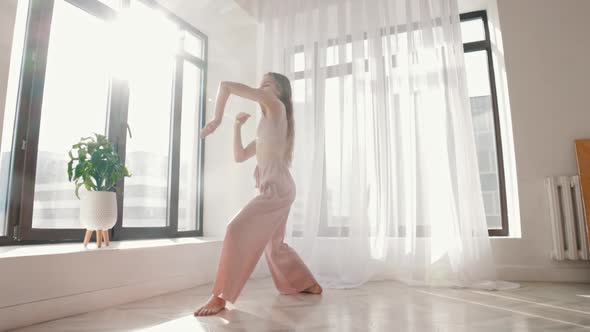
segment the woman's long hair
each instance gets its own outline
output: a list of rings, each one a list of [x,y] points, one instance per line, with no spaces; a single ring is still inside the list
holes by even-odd
[[[285,106],[286,111],[287,125],[288,123],[287,132],[287,148],[285,157],[288,165],[292,163],[294,144],[294,123],[293,112],[292,95],[292,91],[290,81],[287,77],[281,74],[272,72],[270,73],[277,84],[279,88],[280,92],[279,98]]]

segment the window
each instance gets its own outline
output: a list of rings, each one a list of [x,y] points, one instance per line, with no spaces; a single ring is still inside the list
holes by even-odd
[[[477,11],[461,15],[461,30],[463,38],[465,55],[465,67],[467,75],[468,94],[469,94],[480,174],[480,180],[488,227],[490,236],[508,236],[508,223],[504,172],[500,131],[499,115],[491,46],[486,11]]]
[[[197,135],[204,122],[207,37],[183,21],[161,9],[152,1],[132,0],[28,0],[25,14],[21,17],[23,28],[21,54],[22,66],[16,62],[10,69],[20,73],[16,89],[10,90],[16,101],[8,106],[4,117],[2,147],[2,190],[9,188],[3,197],[7,211],[1,221],[8,225],[0,236],[0,243],[63,241],[79,241],[84,237],[79,220],[79,202],[74,195],[73,184],[68,182],[66,172],[69,148],[81,138],[95,132],[107,135],[132,173],[133,177],[122,180],[118,196],[119,218],[111,236],[115,239],[173,237],[202,235],[202,174],[203,146]]]
[[[494,236],[508,236],[508,225],[506,207],[506,199],[496,91],[487,18],[485,10],[461,15],[461,29],[464,45],[467,80],[480,173],[481,184],[489,235]],[[338,236],[347,234],[347,229],[337,229],[329,222],[335,218],[348,218],[349,197],[339,195],[342,186],[347,186],[346,181],[350,181],[350,170],[339,168],[346,168],[348,163],[340,163],[341,158],[347,160],[347,149],[351,145],[346,141],[350,138],[344,131],[351,125],[341,121],[340,112],[340,104],[344,102],[343,113],[347,109],[346,105],[351,105],[350,94],[340,95],[340,83],[345,91],[352,89],[351,78],[351,44],[350,39],[345,48],[346,54],[340,56],[338,47],[328,45],[325,50],[326,79],[324,84],[326,93],[324,102],[328,105],[335,105],[339,107],[325,107],[325,115],[326,147],[335,146],[342,149],[326,149],[325,165],[327,173],[325,186],[327,201],[323,211],[328,217],[328,225],[323,225],[320,232],[327,236]],[[307,61],[318,61],[318,51],[305,52],[301,46],[293,56],[294,79],[293,86],[294,91],[293,100],[296,107],[304,102],[306,84],[303,73]],[[407,52],[403,51],[407,44],[407,32],[399,31],[391,41],[400,51],[391,59],[385,59],[393,68],[387,75],[404,75],[403,70],[399,70],[396,63],[408,63]],[[410,102],[394,93],[392,97],[401,107]],[[301,214],[303,207],[295,205],[293,214]],[[394,234],[403,234],[405,229],[392,229]],[[365,39],[365,58],[368,58],[368,45]],[[427,230],[418,228],[418,234],[426,234]],[[382,37],[385,43],[387,37]]]
[[[180,144],[180,162],[179,177],[184,180],[179,183],[178,231],[189,231],[196,230],[197,224],[193,221],[198,219],[201,213],[202,204],[195,204],[202,196],[201,173],[199,167],[202,163],[202,155],[198,150],[194,148],[194,142],[201,142],[199,135],[199,128],[203,127],[196,125],[204,122],[204,113],[200,111],[201,109],[200,91],[203,91],[204,73],[203,69],[189,61],[184,61],[183,73],[182,122]]]
[[[106,35],[108,22],[64,1],[55,1],[48,45],[43,96],[41,103],[40,121],[38,137],[32,220],[32,229],[61,229],[76,228],[79,223],[78,203],[63,168],[70,158],[63,151],[79,138],[94,132],[104,134],[107,117],[110,80],[108,62],[104,54]],[[64,127],[64,119],[73,119],[77,124]],[[88,62],[94,65],[87,66]]]
[[[0,109],[4,111],[0,127],[2,131],[0,145],[0,244],[8,241],[12,232],[10,222],[9,224],[7,215],[8,211],[9,182],[11,169],[12,141],[16,112],[17,99],[20,77],[20,69],[22,65],[22,57],[26,28],[26,18],[28,11],[28,1],[19,1],[16,10],[16,18],[13,32],[12,41],[13,46],[10,52],[10,65],[7,80],[6,100],[4,105],[0,104]]]
[[[173,22],[166,20],[144,4],[133,2],[130,9],[134,12],[132,23],[134,26],[132,46],[134,50],[135,68],[126,72],[129,88],[127,119],[134,136],[127,141],[125,152],[126,164],[133,174],[130,178],[125,179],[125,196],[123,202],[123,227],[131,228],[148,227],[166,227],[167,223],[169,176],[169,148],[171,133],[172,107],[175,78],[175,62],[174,51],[176,46],[173,42],[178,39],[179,31]]]

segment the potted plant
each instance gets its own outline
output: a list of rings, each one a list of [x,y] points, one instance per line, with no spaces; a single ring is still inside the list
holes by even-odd
[[[108,230],[115,225],[117,218],[117,208],[116,191],[118,181],[125,177],[131,176],[128,170],[121,161],[117,152],[113,149],[112,145],[104,135],[94,134],[94,136],[83,138],[77,144],[73,145],[69,153],[70,160],[67,169],[69,182],[75,182],[75,196],[80,199],[79,191],[82,186],[88,191],[81,197],[80,214],[80,222],[86,229],[84,244],[85,248],[95,230],[97,246],[100,249],[103,237],[106,246],[110,244]]]

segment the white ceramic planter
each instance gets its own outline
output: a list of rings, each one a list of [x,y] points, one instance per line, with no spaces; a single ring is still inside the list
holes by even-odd
[[[82,194],[80,209],[80,221],[82,226],[88,230],[106,230],[110,229],[115,225],[117,218],[117,209],[116,192],[97,191],[90,191]]]

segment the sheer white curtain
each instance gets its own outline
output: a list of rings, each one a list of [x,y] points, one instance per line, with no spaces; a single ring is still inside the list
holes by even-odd
[[[294,91],[296,137],[294,162],[292,170],[297,186],[297,196],[288,225],[287,240],[301,254],[321,283],[329,287],[352,287],[374,279],[397,279],[411,284],[497,288],[479,181],[477,161],[466,87],[462,44],[456,0],[261,0],[259,4],[262,71],[277,71],[291,78]]]

